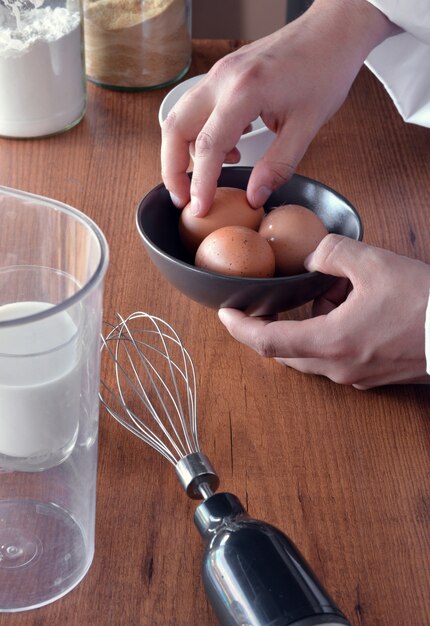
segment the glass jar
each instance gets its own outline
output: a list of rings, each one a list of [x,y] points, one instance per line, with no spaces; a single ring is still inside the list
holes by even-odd
[[[0,136],[15,138],[29,138],[47,136],[67,130],[79,122],[84,115],[86,104],[85,69],[82,24],[82,13],[80,0],[3,0],[0,4],[0,107]]]
[[[82,580],[91,565],[94,553],[100,370],[100,339],[104,278],[108,263],[108,244],[98,226],[77,209],[49,199],[0,186],[0,372],[0,613],[26,610],[50,603],[66,594]]]
[[[88,78],[93,82],[105,87],[121,90],[147,90],[168,85],[180,79],[188,70],[191,60],[191,0],[84,0],[84,14],[86,69]]]

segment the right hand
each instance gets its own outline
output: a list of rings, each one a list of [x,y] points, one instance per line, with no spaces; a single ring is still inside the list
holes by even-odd
[[[359,389],[367,389],[381,385],[415,383],[430,384],[430,377],[426,372],[425,341],[425,320],[430,288],[430,265],[335,234],[328,234],[305,262],[308,271],[317,271],[339,277],[339,281],[313,303],[312,318],[299,321],[273,319],[249,316],[239,310],[223,309],[219,311],[220,319],[234,338],[255,350],[263,356],[275,358],[284,365],[305,373],[323,375],[337,383],[351,385]]]
[[[173,108],[162,126],[162,177],[175,205],[182,207],[191,199],[194,213],[201,216],[206,214],[212,202],[223,162],[237,162],[240,157],[236,145],[245,129],[259,116],[277,136],[263,158],[255,165],[249,181],[247,192],[249,203],[256,207],[264,203],[272,191],[289,179],[317,131],[341,106],[359,69],[371,49],[393,32],[393,26],[375,7],[364,0],[317,0],[303,16],[274,33],[228,55],[215,64],[206,76],[183,96]],[[186,173],[189,163],[189,152],[194,148],[194,169],[191,183]]]

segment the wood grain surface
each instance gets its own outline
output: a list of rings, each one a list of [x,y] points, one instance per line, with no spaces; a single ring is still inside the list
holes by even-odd
[[[140,198],[160,181],[158,107],[168,89],[137,93],[113,92],[88,84],[88,109],[82,122],[69,132],[42,140],[0,140],[0,184],[51,197],[77,207],[96,221],[104,232],[110,245],[110,265],[106,279],[104,317],[113,320],[116,310],[125,315],[140,308],[164,318],[174,326],[191,353],[197,370],[201,446],[220,473],[223,489],[235,493],[253,516],[274,524],[292,537],[353,626],[430,626],[429,491],[429,442],[430,386],[398,386],[363,392],[319,377],[303,375],[257,355],[233,340],[219,323],[216,313],[183,297],[160,276],[145,253],[135,226],[135,211]],[[95,560],[88,574],[75,590],[49,606],[25,613],[0,615],[0,626],[106,625],[119,626],[213,626],[217,623],[204,594],[200,574],[202,544],[193,523],[194,504],[183,494],[171,466],[101,411]],[[403,122],[379,82],[363,67],[344,106],[317,135],[297,171],[332,186],[354,203],[363,218],[366,241],[430,263],[430,131]],[[215,60],[240,44],[228,41],[195,41],[190,76],[206,71]],[[283,315],[294,320],[309,314],[308,306]]]

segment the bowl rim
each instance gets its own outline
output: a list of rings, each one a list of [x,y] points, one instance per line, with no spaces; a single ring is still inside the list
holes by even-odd
[[[206,275],[212,277],[221,277],[222,279],[243,284],[250,283],[262,285],[267,284],[279,284],[307,280],[311,280],[320,275],[326,276],[326,274],[316,271],[310,272],[306,271],[300,274],[285,276],[261,277],[250,277],[230,275],[223,274],[197,267],[187,262],[177,258],[167,253],[154,243],[146,234],[141,227],[140,218],[143,211],[142,205],[149,195],[157,193],[160,189],[166,189],[164,183],[162,181],[146,193],[140,200],[137,206],[135,218],[138,232],[145,244],[160,256],[169,262],[174,262],[199,275]],[[353,240],[362,242],[364,230],[362,220],[358,212],[348,199],[334,189],[323,183],[307,176],[294,173],[291,178],[297,178],[314,183],[333,193],[342,201],[347,204],[354,214],[358,223],[358,238]],[[233,166],[236,170],[240,170],[248,172],[254,168],[248,166]],[[187,172],[188,176],[191,178],[193,172]]]

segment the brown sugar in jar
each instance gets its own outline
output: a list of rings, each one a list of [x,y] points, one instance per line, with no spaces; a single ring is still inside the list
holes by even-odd
[[[191,0],[84,0],[84,15],[86,74],[91,81],[106,87],[127,90],[143,90],[163,86],[179,80],[188,70],[191,59]]]

